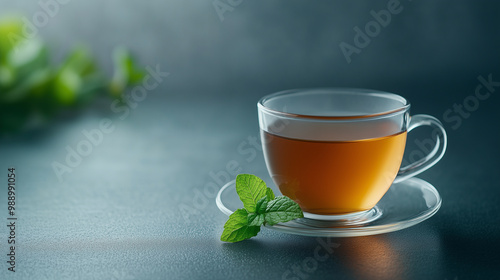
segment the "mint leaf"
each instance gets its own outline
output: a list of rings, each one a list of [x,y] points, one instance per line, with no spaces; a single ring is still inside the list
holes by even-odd
[[[266,213],[267,209],[268,202],[271,200],[266,196],[262,198],[257,202],[256,208],[256,212],[257,214],[261,214]]]
[[[275,198],[275,196],[271,188],[267,187],[266,194],[269,199],[270,200],[276,199]]]
[[[299,205],[295,202],[289,198],[285,196],[281,196],[276,198],[268,203],[265,215],[265,220],[266,224],[272,225],[283,222],[287,222],[299,218],[304,218],[303,213]]]
[[[248,220],[249,226],[258,226],[260,227],[265,221],[265,216],[264,214],[250,213],[248,215]]]
[[[257,211],[256,210],[257,202],[261,199],[266,196],[267,192],[267,188],[265,182],[256,176],[249,174],[239,174],[236,179],[236,190],[246,210],[253,213]]]
[[[254,226],[261,226],[265,221],[265,215],[267,207],[269,200],[267,196],[268,195],[266,195],[257,202],[256,207],[256,213],[249,213],[248,215],[248,219],[249,225]]]
[[[131,84],[137,83],[141,81],[145,75],[137,66],[132,56],[129,51],[123,48],[116,48],[113,52],[113,56],[114,72],[113,76],[109,84],[109,89],[110,93],[116,97],[119,97],[127,87]]]
[[[237,209],[234,213],[230,215],[228,220],[224,226],[224,230],[221,236],[221,241],[230,242],[236,242],[244,240],[252,237],[257,235],[260,230],[260,226],[249,226],[248,212],[244,209]]]

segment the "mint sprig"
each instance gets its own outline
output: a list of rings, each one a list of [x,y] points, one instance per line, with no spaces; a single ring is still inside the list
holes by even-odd
[[[230,242],[237,242],[248,239],[258,234],[261,225],[273,225],[278,223],[287,222],[295,219],[304,217],[301,209],[297,203],[285,196],[276,197],[271,189],[266,186],[265,182],[255,175],[247,174],[239,174],[236,179],[236,190],[243,204],[244,208],[236,210],[233,214],[230,215],[228,220],[224,226],[224,230],[221,236],[221,241]]]
[[[59,64],[54,64],[50,54],[50,45],[37,37],[25,36],[26,26],[22,17],[9,16],[0,18],[0,136],[43,126],[62,112],[76,110],[87,106],[104,94],[121,102],[125,102],[124,91],[134,85],[140,83],[146,74],[136,63],[129,51],[119,47],[113,51],[113,75],[110,79],[99,66],[95,57],[90,50],[82,46],[75,47]]]

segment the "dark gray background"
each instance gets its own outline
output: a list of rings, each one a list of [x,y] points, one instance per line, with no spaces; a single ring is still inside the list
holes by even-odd
[[[432,218],[414,227],[393,233],[369,237],[335,239],[340,247],[310,275],[312,279],[323,278],[346,279],[491,279],[500,276],[499,175],[499,87],[460,123],[443,119],[444,113],[473,96],[480,75],[500,82],[500,33],[499,4],[491,1],[401,1],[402,11],[348,64],[339,47],[340,42],[353,43],[355,25],[363,28],[372,18],[369,11],[385,9],[389,1],[244,1],[220,19],[211,1],[74,1],[59,6],[59,10],[38,33],[52,46],[54,61],[59,61],[76,43],[84,43],[93,50],[103,68],[111,71],[110,52],[116,45],[123,45],[132,50],[142,65],[157,66],[171,74],[124,120],[109,110],[109,102],[104,101],[70,118],[60,118],[43,128],[0,139],[0,205],[0,219],[6,220],[6,170],[10,165],[17,168],[20,189],[18,195],[18,272],[8,274],[6,262],[6,226],[0,227],[0,279],[116,279],[281,278],[285,271],[312,255],[318,243],[315,238],[292,236],[264,229],[256,239],[236,244],[224,244],[218,240],[226,217],[219,212],[211,195],[198,196],[213,179],[209,174],[223,170],[228,162],[236,161],[244,172],[257,174],[269,181],[263,158],[257,148],[255,158],[238,150],[239,145],[249,148],[248,137],[258,136],[256,102],[263,95],[290,88],[338,86],[371,88],[395,92],[404,96],[412,103],[412,112],[432,114],[442,120],[450,138],[447,154],[435,167],[419,176],[435,185],[443,197],[443,208]],[[67,145],[73,147],[84,138],[81,131],[95,129],[103,117],[112,118],[115,129],[60,183],[50,165],[55,161],[64,162]],[[16,12],[30,19],[42,9],[37,1],[0,1],[1,12]],[[188,215],[182,211],[186,205],[194,211]],[[415,149],[409,140],[408,152]]]

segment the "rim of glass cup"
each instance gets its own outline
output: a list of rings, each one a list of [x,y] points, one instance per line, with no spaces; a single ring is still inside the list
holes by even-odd
[[[295,89],[282,91],[267,95],[261,98],[258,102],[258,108],[263,111],[270,114],[282,117],[305,119],[340,121],[361,120],[375,119],[392,116],[400,113],[404,113],[408,111],[410,107],[410,103],[402,96],[392,93],[382,91],[358,88],[306,88],[302,89]],[[394,109],[373,114],[342,116],[323,116],[303,114],[299,114],[283,112],[278,110],[269,108],[264,105],[265,102],[280,96],[298,93],[312,92],[315,91],[330,91],[332,94],[347,93],[355,95],[376,96],[399,101],[403,104],[395,109]]]

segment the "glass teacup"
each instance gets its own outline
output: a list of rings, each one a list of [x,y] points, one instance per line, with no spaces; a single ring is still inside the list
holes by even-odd
[[[282,193],[297,202],[301,207],[306,218],[321,220],[342,220],[351,219],[364,214],[375,206],[394,182],[399,182],[414,176],[436,164],[444,154],[447,142],[445,130],[439,120],[429,115],[409,115],[410,105],[405,98],[395,94],[372,90],[341,88],[290,90],[265,96],[258,103],[260,130],[266,164],[271,177]],[[405,167],[401,167],[408,132],[415,128],[426,124],[434,128],[435,148],[424,158]]]

